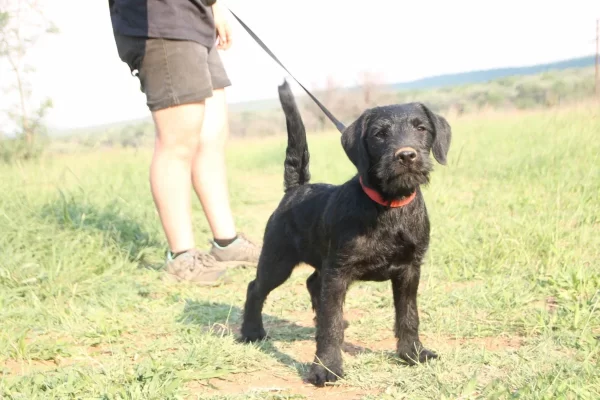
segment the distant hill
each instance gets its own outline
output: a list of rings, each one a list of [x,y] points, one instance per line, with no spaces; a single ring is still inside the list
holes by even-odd
[[[567,68],[540,66],[535,70],[528,68],[508,69],[508,75],[488,75],[484,78],[480,73],[473,73],[482,80],[476,83],[471,76],[469,83],[460,84],[458,80],[439,80],[441,86],[418,89],[394,89],[378,88],[365,97],[365,92],[355,88],[338,89],[325,93],[314,93],[320,96],[332,113],[342,121],[354,121],[365,108],[383,104],[402,103],[417,101],[424,103],[434,111],[443,113],[451,110],[460,114],[475,113],[483,109],[510,110],[542,109],[588,101],[594,97],[594,66],[572,67],[575,63],[562,63]],[[73,131],[68,135],[57,136],[52,149],[58,152],[68,152],[78,148],[112,148],[117,147],[150,148],[154,142],[154,128],[151,120],[138,120]],[[250,107],[244,108],[240,103],[230,109],[229,122],[231,135],[238,137],[255,137],[276,135],[285,133],[285,120],[278,101],[274,99],[248,103]],[[307,132],[317,132],[333,128],[322,112],[306,95],[299,102]],[[516,70],[530,73],[514,74]]]
[[[595,56],[589,56],[550,63],[530,66],[505,68],[494,69],[473,71],[453,74],[448,74],[430,77],[412,81],[392,84],[387,86],[393,90],[410,90],[427,89],[458,85],[488,82],[495,79],[518,75],[531,75],[552,70],[562,70],[570,68],[581,68],[593,66],[595,62]]]
[[[381,89],[388,91],[413,90],[420,90],[488,82],[497,79],[512,76],[520,76],[533,75],[552,70],[563,70],[573,68],[581,68],[593,66],[595,62],[595,55],[584,57],[569,59],[556,62],[529,66],[500,68],[485,70],[478,70],[459,73],[439,75],[416,80],[382,85]],[[277,98],[263,100],[234,103],[230,105],[231,112],[257,111],[275,108],[279,107],[279,102]],[[350,91],[359,89],[355,87],[350,87],[345,89]]]
[[[448,88],[465,85],[473,85],[482,84],[508,77],[531,76],[554,70],[559,71],[592,67],[596,61],[594,56],[579,57],[556,62],[529,66],[500,68],[485,70],[478,70],[460,73],[439,75],[412,81],[380,85],[380,90],[390,93],[397,93],[400,99],[406,93],[418,91],[420,98],[427,97],[427,94],[441,98],[440,93],[436,93],[439,88]],[[235,103],[230,103],[229,109],[233,119],[237,115],[249,115],[266,112],[279,108],[279,99],[275,98]],[[139,120],[123,121],[90,127],[51,132],[53,136],[76,136],[82,133],[100,133],[110,130],[117,130],[124,127],[142,124],[148,124],[152,121],[149,117]],[[344,89],[349,96],[353,92],[361,91],[359,87],[349,87]],[[298,101],[308,101],[306,95],[300,95]],[[320,96],[317,90],[314,95]],[[486,87],[479,90],[487,91]]]
[[[77,128],[57,129],[53,129],[51,133],[54,137],[72,136],[76,136],[80,134],[89,134],[102,133],[108,130],[124,128],[132,125],[139,124],[148,123],[152,121],[151,117],[146,117],[142,118],[134,119],[129,120],[114,122],[86,127]]]

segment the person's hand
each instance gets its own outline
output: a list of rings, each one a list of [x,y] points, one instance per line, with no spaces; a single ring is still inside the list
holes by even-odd
[[[217,48],[221,50],[227,50],[231,46],[232,42],[232,33],[231,28],[228,21],[225,17],[224,13],[220,6],[218,2],[214,4],[213,3],[212,7],[216,29],[217,37],[218,41]]]

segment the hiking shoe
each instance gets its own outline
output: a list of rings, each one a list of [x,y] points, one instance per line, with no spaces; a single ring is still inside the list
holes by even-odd
[[[212,246],[209,253],[220,263],[233,264],[257,264],[261,250],[261,246],[256,245],[251,241],[242,233],[237,235],[236,240],[227,246],[223,248],[213,241],[211,242]]]
[[[228,282],[225,278],[226,270],[225,266],[221,265],[209,254],[194,249],[188,251],[173,258],[170,252],[168,254],[166,268],[166,278],[171,280],[180,281],[186,281],[205,286],[216,286]]]

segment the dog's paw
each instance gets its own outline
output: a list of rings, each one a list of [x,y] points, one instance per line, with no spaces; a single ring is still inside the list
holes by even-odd
[[[419,363],[424,363],[428,361],[429,360],[437,359],[439,356],[434,352],[425,348],[422,348],[419,354]]]
[[[335,382],[343,377],[343,370],[341,366],[328,366],[326,367],[320,364],[313,364],[307,377],[306,380],[312,384],[319,387],[323,387],[327,383],[331,383]]]
[[[248,343],[255,342],[263,340],[268,340],[269,338],[266,334],[265,330],[261,328],[262,329],[254,330],[247,330],[243,329],[241,333],[241,337],[237,340],[240,342],[244,343]]]
[[[408,364],[411,365],[415,365],[418,363],[424,363],[430,360],[435,359],[439,357],[436,353],[423,347],[419,343],[419,345],[407,347],[403,347],[403,350],[398,350],[398,356]]]

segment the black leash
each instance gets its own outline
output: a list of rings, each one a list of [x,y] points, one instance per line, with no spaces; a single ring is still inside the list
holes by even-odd
[[[279,60],[262,41],[236,14],[229,10],[231,13],[250,35],[262,48],[265,52],[271,56],[293,79],[298,83],[325,114],[341,133],[346,127],[338,120],[333,115],[320,101],[295,78]]]

